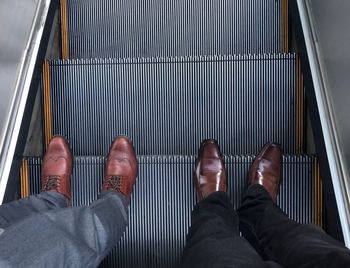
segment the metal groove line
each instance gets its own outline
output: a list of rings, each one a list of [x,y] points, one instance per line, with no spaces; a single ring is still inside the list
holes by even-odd
[[[65,136],[69,139],[75,155],[102,155],[107,153],[110,143],[116,135],[128,135],[133,140],[137,153],[142,155],[153,154],[195,154],[199,143],[205,138],[214,138],[219,141],[225,154],[254,154],[268,141],[274,141],[282,144],[286,153],[295,153],[296,143],[295,54],[263,54],[257,55],[213,56],[166,58],[108,59],[74,60],[54,60],[50,62],[52,114],[53,120],[53,133]]]
[[[296,91],[296,153],[302,153],[304,150],[304,115],[305,106],[304,99],[304,93],[303,74],[301,70],[301,62],[299,56],[297,56],[296,59]]]
[[[117,246],[102,263],[101,267],[177,267],[185,241],[187,231],[190,224],[190,215],[196,199],[192,179],[195,157],[191,156],[139,156],[139,174],[132,198],[129,216],[129,226]],[[309,223],[314,222],[315,208],[312,197],[314,189],[314,168],[315,160],[314,156],[298,155],[284,155],[283,160],[283,182],[281,186],[278,202],[282,209],[293,219],[301,223]],[[72,179],[73,206],[87,205],[97,198],[102,181],[105,161],[105,157],[74,157],[74,169]],[[254,156],[225,156],[225,161],[228,172],[229,182],[229,194],[236,209],[239,205],[243,194],[247,186],[246,176]],[[41,158],[28,158],[29,168],[30,194],[34,194],[40,192],[40,180]]]
[[[132,0],[83,0],[67,0],[67,9],[70,58],[96,58],[113,57],[117,58],[132,57],[209,55],[227,55],[239,53],[268,53],[281,52],[283,45],[283,22],[281,17],[283,0],[239,0],[235,1],[227,0],[220,1],[212,0],[198,0],[194,1],[178,0],[173,1],[155,0],[146,1]]]

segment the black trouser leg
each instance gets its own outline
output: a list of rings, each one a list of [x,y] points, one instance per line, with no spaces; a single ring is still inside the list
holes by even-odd
[[[340,243],[329,236],[320,228],[314,225],[303,225],[289,219],[273,202],[266,190],[261,185],[252,185],[248,189],[245,195],[241,206],[238,211],[240,222],[240,228],[244,236],[253,246],[258,251],[267,259],[274,260],[284,267],[350,267],[350,251]]]
[[[183,254],[183,267],[266,267],[274,264],[265,263],[262,259],[249,244],[244,238],[240,237],[238,225],[239,223],[238,217],[231,204],[228,195],[223,192],[215,192],[202,201],[197,204],[192,213],[192,224],[188,234],[186,247]]]

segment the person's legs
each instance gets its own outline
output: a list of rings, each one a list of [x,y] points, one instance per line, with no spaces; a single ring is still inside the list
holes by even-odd
[[[101,261],[116,244],[122,235],[127,225],[127,210],[128,202],[126,197],[122,194],[111,191],[106,191],[101,194],[98,200],[94,201],[89,207],[87,206],[52,210],[42,213],[36,213],[18,221],[4,230],[0,237],[0,249],[1,253],[0,264],[4,264],[14,267],[97,267]]]
[[[253,164],[249,174],[249,179],[250,185],[243,199],[242,205],[238,210],[242,234],[265,259],[274,260],[284,267],[346,267],[350,266],[350,251],[337,241],[328,236],[322,229],[313,225],[303,225],[291,220],[277,207],[275,202],[280,178],[280,161],[281,151],[276,147],[271,146],[266,148],[257,158]]]
[[[5,228],[14,223],[24,218],[29,216],[34,213],[43,212],[47,211],[52,209],[63,208],[67,206],[67,202],[65,197],[59,193],[47,192],[42,192],[41,194],[35,195],[30,196],[27,198],[22,199],[7,203],[0,206],[0,228]]]
[[[120,239],[124,232],[128,223],[128,208],[130,201],[124,194],[113,191],[105,191],[100,193],[99,199],[94,202],[90,205],[90,210],[93,214],[96,219],[96,228],[98,240],[98,258],[97,263],[101,262],[102,260],[110,251],[117,243]]]
[[[0,228],[5,228],[18,221],[35,213],[48,211],[48,210],[66,207],[70,204],[71,197],[70,182],[70,178],[72,171],[73,159],[67,142],[62,136],[56,136],[51,139],[42,163],[41,182],[42,185],[40,194],[30,196],[27,198],[18,200],[4,204],[0,206]]]
[[[228,195],[223,192],[215,192],[202,201],[197,204],[192,213],[192,223],[187,238],[186,247],[183,253],[183,267],[267,267],[269,263],[264,263],[262,259],[258,254],[244,238],[240,236],[238,225],[238,217],[231,204]]]
[[[226,194],[227,186],[226,172],[220,151],[216,141],[208,140],[202,143],[199,153],[194,178],[194,182],[196,187],[198,200],[199,200],[192,213],[192,223],[187,238],[186,246],[183,253],[182,262],[183,267],[270,267],[275,265],[272,263],[265,263],[244,238],[241,238],[238,227],[238,217],[231,204],[228,195]]]
[[[23,267],[96,267],[100,262],[117,243],[124,231],[127,224],[127,207],[130,201],[130,197],[137,174],[137,160],[131,143],[126,137],[119,137],[112,144],[107,161],[104,181],[99,198],[88,207],[84,206],[80,207],[51,210],[43,213],[34,213],[22,219],[11,225],[0,233],[0,266]]]

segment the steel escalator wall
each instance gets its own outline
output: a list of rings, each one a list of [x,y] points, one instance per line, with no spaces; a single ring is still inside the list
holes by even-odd
[[[55,0],[34,0],[30,1],[12,0],[2,0],[0,4],[0,88],[1,95],[0,106],[0,203],[11,201],[15,197],[16,189],[18,185],[18,170],[28,131],[30,118],[33,109],[34,101],[40,80],[40,66],[45,56],[46,48],[49,42],[49,36],[58,2]]]
[[[350,32],[348,26],[350,22],[349,10],[350,2],[346,0],[329,1],[325,0],[299,0],[291,2],[290,6],[293,23],[297,37],[298,48],[302,56],[302,62],[305,75],[306,87],[306,96],[310,112],[316,147],[322,169],[322,174],[325,185],[325,205],[327,216],[326,226],[328,231],[339,240],[344,240],[345,244],[350,247],[350,157],[350,144],[349,140],[350,126],[348,117],[350,97],[349,90],[350,78],[349,74],[350,66],[350,56],[349,52],[350,42]]]
[[[101,265],[101,267],[178,267],[182,250],[184,246],[187,230],[190,224],[190,215],[196,199],[192,179],[192,174],[195,160],[195,156],[138,156],[139,174],[132,197],[129,218],[129,225],[122,239]],[[317,195],[319,184],[319,174],[315,168],[316,160],[313,156],[299,155],[284,155],[283,160],[283,171],[284,177],[278,200],[279,206],[293,219],[302,223],[320,223],[319,218],[322,212],[321,205],[313,200],[321,200]],[[74,157],[74,169],[72,181],[73,206],[86,205],[97,198],[102,182],[104,171],[105,158],[96,156]],[[236,209],[239,205],[243,194],[247,186],[247,173],[254,156],[224,156],[229,176],[229,188],[228,192]],[[29,194],[40,193],[40,180],[41,158],[27,158],[25,178],[30,186]]]

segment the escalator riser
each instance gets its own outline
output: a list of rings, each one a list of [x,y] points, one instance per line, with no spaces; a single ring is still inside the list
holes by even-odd
[[[70,58],[88,58],[113,57],[117,58],[134,57],[208,55],[230,55],[240,53],[268,53],[281,52],[281,1],[271,0],[225,0],[221,1],[209,0],[199,0],[193,1],[179,0],[175,1],[159,0],[144,1],[134,0],[91,0],[85,1],[67,0],[67,11]]]
[[[137,154],[148,155],[176,154],[183,155],[196,154],[198,146],[203,139],[214,138],[218,140],[224,154],[255,154],[268,140],[281,143],[286,153],[296,153],[296,117],[295,54],[290,54],[173,58],[70,60],[65,61],[55,60],[50,62],[52,115],[53,119],[53,134],[65,135],[69,140],[75,155],[103,155],[107,153],[111,142],[116,135],[121,134],[127,135],[133,140]]]

